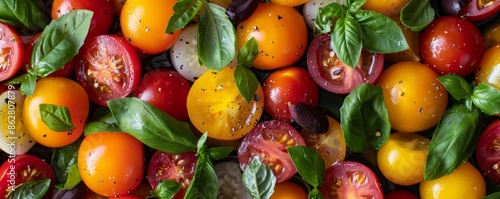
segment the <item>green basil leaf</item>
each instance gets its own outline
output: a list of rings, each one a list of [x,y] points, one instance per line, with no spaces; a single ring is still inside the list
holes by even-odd
[[[211,3],[207,3],[206,0],[202,0],[204,3],[204,9],[201,10],[197,41],[198,41],[198,56],[201,63],[211,69],[216,70],[220,70],[228,65],[232,61],[236,54],[236,36],[235,29],[223,7]]]
[[[458,75],[454,74],[450,74],[448,75],[444,75],[437,78],[439,81],[446,89],[452,96],[455,100],[467,99],[468,98],[472,95],[472,89],[468,82],[462,77]]]
[[[133,136],[149,147],[168,153],[175,154],[196,150],[197,139],[193,134],[188,124],[185,122],[178,121],[161,110],[138,98],[121,98],[108,101],[108,105],[119,127],[125,132]]]
[[[233,147],[213,147],[208,149],[208,155],[209,155],[211,159],[218,160],[220,160],[226,157],[233,151]]]
[[[392,53],[401,51],[405,50],[409,48],[403,33],[400,27],[392,20],[388,17],[382,14],[373,11],[362,10],[352,13],[352,15],[354,18],[360,25],[363,32],[363,47],[368,50],[381,53]]]
[[[410,0],[403,8],[400,13],[400,19],[404,26],[408,27],[411,31],[421,31],[429,24],[434,20],[435,14],[434,10],[430,4],[430,0]]]
[[[347,65],[353,68],[356,66],[359,61],[363,45],[362,42],[362,29],[360,25],[351,15],[347,14],[348,15],[338,17],[334,28],[331,41],[333,45],[333,49],[336,53],[340,60]]]
[[[97,118],[96,118],[91,121],[86,123],[84,129],[84,136],[99,132],[122,132],[122,130],[117,124],[115,119],[110,111],[108,110],[109,112],[106,114]]]
[[[12,190],[8,193],[7,199],[24,199],[28,198],[33,199],[41,199],[47,192],[50,187],[51,180],[49,179],[45,179],[41,180],[24,182],[17,186]]]
[[[54,149],[50,164],[53,169],[56,176],[56,188],[60,189],[67,190],[74,188],[81,180],[77,166],[78,150],[82,140],[78,140],[70,145],[63,147]]]
[[[40,104],[39,106],[41,119],[50,129],[59,132],[65,132],[74,130],[76,127],[73,125],[69,109],[67,107],[63,106],[59,106],[51,104]]]
[[[383,95],[381,87],[367,83],[363,83],[357,87],[346,97],[340,110],[341,121],[340,124],[343,131],[346,144],[352,151],[361,153],[370,147],[374,149],[378,149],[386,143],[389,137],[391,128],[388,116],[387,108],[385,107]]]
[[[26,73],[24,74],[23,74],[19,76],[12,78],[3,83],[5,85],[14,85],[21,84],[29,79],[30,74]]]
[[[79,172],[78,167],[76,164],[69,166],[66,182],[63,183],[65,184],[59,184],[55,186],[57,188],[61,190],[70,190],[76,187],[81,181],[82,180]]]
[[[218,188],[218,182],[216,174],[211,161],[208,158],[200,157],[196,164],[195,171],[193,179],[190,183],[185,195],[184,199],[210,199],[217,198]]]
[[[254,97],[259,85],[259,82],[256,76],[249,68],[239,66],[235,69],[234,74],[234,76],[235,82],[239,92],[244,99],[249,104]]]
[[[480,134],[480,111],[476,108],[470,110],[463,104],[459,104],[453,106],[446,111],[445,114],[436,127],[429,146],[424,173],[424,180],[432,180],[448,174],[458,167],[471,156],[477,144]]]
[[[255,38],[253,36],[251,39],[246,42],[239,52],[237,56],[238,67],[240,66],[247,67],[251,67],[251,65],[256,58],[259,52],[258,45]]]
[[[32,62],[34,72],[40,77],[44,77],[60,69],[65,64],[71,60],[78,52],[80,48],[83,44],[89,30],[91,19],[93,15],[93,12],[86,10],[75,10],[63,15],[57,19],[52,21],[44,30],[39,40],[35,43],[31,57],[31,64]]]
[[[315,22],[315,30],[316,34],[328,33],[331,32],[331,29],[333,25],[334,19],[339,18],[337,17],[343,16],[347,9],[346,6],[340,4],[335,2],[333,2],[321,8],[320,8],[317,14]]]
[[[255,156],[245,170],[242,175],[242,179],[247,191],[251,196],[253,198],[268,198],[272,195],[274,191],[274,187],[276,183],[276,178],[273,173],[271,169],[266,165],[261,162],[259,157]]]
[[[173,7],[174,13],[170,19],[168,23],[167,27],[165,31],[166,33],[170,33],[182,28],[186,26],[198,13],[202,7],[203,4],[202,4],[201,0],[179,0]]]
[[[294,146],[292,147],[288,147],[287,150],[290,155],[295,166],[298,172],[303,179],[308,183],[316,187],[320,186],[322,183],[325,170],[325,164],[323,158],[319,155],[317,151],[309,147],[305,146]]]
[[[308,195],[308,199],[323,199],[323,197],[321,193],[318,189],[319,188],[314,187],[309,193]]]
[[[16,27],[22,25],[26,27],[27,29],[35,31],[43,30],[46,24],[46,22],[43,16],[42,11],[38,5],[36,0],[2,0],[0,3],[0,21]]]
[[[473,93],[471,98],[474,105],[478,107],[481,111],[487,114],[492,115],[500,113],[500,91],[496,88],[490,85],[491,84],[480,83],[477,87],[473,89]]]
[[[34,92],[36,85],[36,84],[38,77],[34,75],[30,74],[28,74],[25,81],[21,83],[20,90],[20,92],[28,96],[32,96]]]
[[[156,196],[160,199],[170,199],[180,190],[181,186],[181,184],[175,181],[171,180],[162,180],[156,187]]]
[[[200,137],[197,142],[197,154],[201,155],[205,155],[205,149],[207,148],[206,141],[208,137],[208,133],[203,133]]]
[[[346,3],[349,7],[349,11],[352,12],[354,12],[358,10],[365,4],[366,0],[347,0]]]
[[[500,192],[494,192],[496,193],[492,193],[482,198],[483,199],[496,199],[500,198]]]

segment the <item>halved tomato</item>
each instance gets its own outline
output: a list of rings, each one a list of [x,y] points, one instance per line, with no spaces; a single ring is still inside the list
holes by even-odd
[[[24,57],[24,44],[20,36],[14,28],[5,24],[0,22],[0,82],[8,79],[15,75],[21,67]]]
[[[476,158],[479,166],[482,172],[491,180],[496,183],[500,183],[500,118],[499,120],[494,121],[487,126],[483,131],[479,140],[476,151]]]
[[[384,66],[384,55],[362,49],[360,60],[356,66],[356,68],[352,68],[343,63],[336,55],[331,46],[331,35],[326,33],[317,36],[313,39],[308,49],[307,64],[309,72],[316,83],[324,89],[333,93],[342,94],[346,94],[352,91],[354,88],[362,83],[374,83],[380,75]]]
[[[498,13],[500,10],[500,0],[469,0],[469,2],[466,7],[465,7],[460,10],[460,14],[464,16],[468,19],[472,21],[482,21],[487,19]]]

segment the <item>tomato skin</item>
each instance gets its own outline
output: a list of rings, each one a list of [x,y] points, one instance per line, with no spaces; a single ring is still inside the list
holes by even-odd
[[[307,2],[309,0],[271,0],[270,2],[274,4],[286,6],[288,6],[292,7],[301,5]]]
[[[78,151],[78,167],[82,180],[88,188],[98,194],[105,196],[118,196],[127,194],[133,191],[139,186],[143,179],[144,175],[144,145],[139,141],[133,137],[125,133],[119,132],[100,132],[85,136]]]
[[[430,68],[419,62],[408,61],[397,63],[391,66],[384,71],[377,82],[378,86],[382,87],[384,99],[392,129],[402,132],[416,132],[428,129],[436,125],[444,114],[448,103],[448,93],[442,84],[437,80],[438,74]]]
[[[136,88],[133,95],[138,98],[146,101],[156,107],[161,109],[174,118],[181,121],[186,121],[188,118],[187,108],[186,104],[189,91],[191,86],[188,81],[181,76],[178,72],[166,69],[157,70],[151,71],[145,74]]]
[[[41,31],[40,33],[38,33],[32,37],[30,39],[26,44],[25,47],[25,53],[23,65],[28,65],[31,69],[31,55],[33,51],[33,48],[35,44],[39,39],[42,33]],[[73,60],[72,60],[67,63],[60,69],[48,75],[48,76],[57,77],[68,77],[73,73],[74,69],[74,64]],[[26,67],[23,67],[20,69],[26,71]]]
[[[180,29],[171,33],[165,33],[168,22],[174,13],[173,7],[177,0],[160,0],[154,1],[132,0],[127,0],[123,6],[120,18],[120,23],[124,36],[127,40],[129,42],[144,53],[149,54],[156,54],[167,50],[172,47],[179,35],[181,30]]]
[[[486,83],[498,89],[500,89],[500,75],[500,43],[499,43],[486,51],[480,63],[478,68],[475,72],[475,79],[476,83]]]
[[[274,188],[274,191],[270,198],[271,199],[305,199],[309,198],[307,193],[302,187],[295,183],[288,181],[284,181],[286,182],[277,183]]]
[[[434,20],[421,32],[420,36],[419,45],[420,55],[424,63],[435,70],[440,75],[453,73],[464,76],[476,70],[482,58],[484,51],[484,44],[481,33],[473,23],[464,19],[452,16],[442,16]]]
[[[34,94],[25,98],[23,109],[23,118],[27,133],[37,142],[45,146],[54,148],[69,145],[75,141],[82,135],[84,126],[89,112],[89,102],[87,93],[85,91],[79,84],[72,80],[62,77],[47,77],[39,80],[36,84]],[[68,132],[57,132],[50,129],[41,119],[39,105],[42,104],[51,104],[61,106],[65,106],[70,112],[73,124],[76,128],[72,131]]]
[[[365,4],[363,4],[362,8],[368,10],[370,10],[378,12],[387,16],[390,16],[399,15],[402,8],[411,0],[366,0]]]
[[[481,171],[491,180],[496,183],[500,183],[500,175],[498,166],[500,161],[500,150],[498,150],[498,144],[500,141],[500,119],[497,119],[488,125],[483,131],[477,145],[476,152],[476,156],[477,162]]]
[[[289,105],[300,103],[304,103],[316,107],[319,100],[319,90],[317,84],[312,79],[309,73],[305,69],[295,66],[291,66],[274,71],[266,78],[263,84],[264,98],[264,108],[266,112],[276,119],[287,122],[292,122],[291,116],[288,110]]]
[[[484,31],[483,35],[483,39],[485,47],[485,50],[487,50],[492,47],[498,44],[500,44],[500,24],[497,24],[493,25]]]
[[[292,7],[279,5],[271,3],[260,3],[254,13],[248,19],[237,25],[236,29],[237,39],[237,49],[241,49],[247,41],[254,37],[259,47],[259,53],[253,64],[254,68],[265,70],[271,70],[291,65],[298,61],[305,53],[307,46],[307,28],[302,16],[299,12]]]
[[[5,24],[0,21],[0,81],[6,80],[14,76],[18,72],[21,67],[25,55],[24,50],[24,44],[21,37],[14,28]]]
[[[491,1],[479,0],[469,0],[469,3],[465,7],[460,10],[460,14],[464,16],[468,19],[472,21],[483,21],[493,16],[499,12],[500,10],[500,1],[496,0]]]

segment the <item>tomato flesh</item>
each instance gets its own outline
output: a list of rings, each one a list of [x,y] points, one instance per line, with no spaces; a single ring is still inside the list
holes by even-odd
[[[500,120],[496,120],[490,124],[484,129],[477,146],[476,154],[476,158],[480,167],[481,171],[490,179],[496,183],[500,183]]]
[[[500,12],[500,0],[470,0],[470,1],[467,5],[467,6],[461,9],[460,13],[468,19],[472,21],[483,21],[493,16],[498,13],[499,10]]]
[[[0,22],[0,81],[6,80],[14,76],[21,67],[24,57],[24,45],[22,40],[20,36],[12,27]]]

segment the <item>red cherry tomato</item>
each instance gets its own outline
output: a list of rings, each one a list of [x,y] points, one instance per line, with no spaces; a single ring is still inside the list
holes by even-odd
[[[188,187],[190,182],[192,181],[195,169],[196,163],[198,159],[194,152],[187,152],[179,154],[170,154],[158,151],[152,156],[148,169],[148,174],[147,178],[153,190],[155,190],[160,181],[165,180],[173,180],[181,184],[181,188],[173,198],[175,199],[179,199],[183,198]]]
[[[482,21],[487,19],[498,13],[500,10],[500,1],[498,0],[469,0],[469,3],[465,7],[460,10],[460,14],[464,16],[468,19],[472,21]]]
[[[20,69],[23,62],[24,56],[24,44],[19,34],[12,27],[0,22],[0,81],[6,80],[14,76]]]
[[[476,158],[479,166],[482,172],[490,179],[496,183],[500,183],[500,118],[487,126],[483,131],[479,140],[476,151]]]
[[[402,190],[396,190],[385,194],[384,197],[384,199],[418,199],[416,195],[410,192]]]
[[[186,107],[188,93],[191,86],[188,81],[181,76],[178,72],[166,69],[156,70],[146,73],[137,87],[134,92],[134,96],[143,100],[164,111],[171,116],[178,120],[185,121],[188,119],[187,105]]]
[[[309,73],[305,69],[298,67],[287,67],[273,72],[266,78],[263,85],[264,97],[264,107],[266,112],[276,119],[287,122],[291,122],[291,116],[288,110],[290,104],[304,103],[313,106],[317,106],[319,98],[319,90],[317,84],[312,79]]]
[[[458,17],[450,16],[444,16],[435,19],[424,29],[420,36],[419,45],[420,54],[423,62],[440,74],[440,75],[453,73],[464,76],[477,69],[483,56],[484,43],[483,42],[481,33],[473,23],[467,20]]]
[[[342,198],[383,198],[383,196],[380,182],[374,172],[368,167],[358,162],[349,161],[345,161],[333,165],[325,170],[324,183],[319,189],[325,199]]]
[[[25,46],[25,53],[23,65],[27,65],[31,68],[31,55],[35,44],[39,39],[42,33],[41,32],[31,37],[31,38]],[[72,60],[67,63],[60,69],[49,75],[47,76],[56,77],[67,77],[71,75],[73,73],[74,69],[74,63]],[[21,70],[26,70],[26,68],[21,66]]]
[[[108,100],[125,97],[132,93],[139,81],[141,72],[141,65],[139,57],[135,49],[124,38],[113,35],[101,35],[90,39],[82,46],[78,55],[74,58],[76,75],[78,81],[87,92],[91,100],[95,103],[106,107]]]
[[[245,136],[237,153],[239,163],[241,168],[245,170],[255,156],[259,156],[261,161],[272,169],[273,173],[277,179],[277,183],[283,182],[291,178],[297,171],[289,155],[286,150],[287,147],[296,146],[305,146],[305,142],[298,131],[292,126],[289,123],[277,120],[270,120],[259,123]]]
[[[374,83],[380,75],[383,69],[384,61],[384,55],[370,52],[366,50],[362,50],[361,56],[360,60],[355,68],[350,67],[341,62],[333,50],[330,46],[331,38],[331,34],[322,34],[315,37],[312,41],[308,49],[307,64],[309,72],[316,83],[324,89],[333,93],[342,94],[346,94],[352,91],[354,88],[362,83]]]

